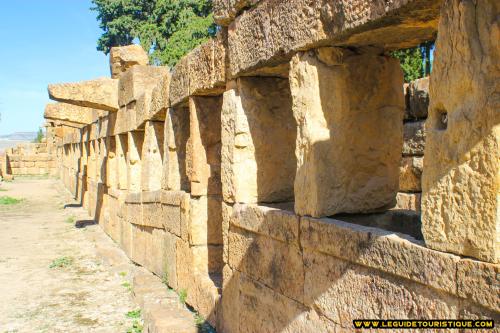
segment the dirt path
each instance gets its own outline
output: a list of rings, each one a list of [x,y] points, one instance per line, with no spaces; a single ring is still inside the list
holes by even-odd
[[[77,228],[78,221],[89,219],[82,208],[63,207],[71,202],[56,180],[45,180],[17,180],[11,183],[5,183],[0,186],[0,197],[5,196],[25,199],[20,203],[12,205],[0,205],[0,333],[11,332],[127,332],[133,325],[135,319],[127,317],[127,312],[138,309],[132,299],[130,291],[130,265],[111,267],[103,262],[97,254],[99,247],[95,244],[104,237],[98,226],[93,225]]]

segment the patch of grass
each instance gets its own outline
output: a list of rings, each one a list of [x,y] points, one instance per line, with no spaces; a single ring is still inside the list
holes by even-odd
[[[132,291],[132,287],[130,283],[126,281],[121,284],[121,285],[127,289],[128,291]]]
[[[186,304],[187,297],[188,293],[187,295],[187,290],[185,289],[183,289],[179,291],[179,300],[182,304]]]
[[[121,271],[123,272],[119,272],[119,276],[123,277],[127,276],[127,272]]]
[[[23,200],[24,199],[19,199],[7,196],[0,196],[0,205],[13,205],[21,203]]]
[[[165,272],[163,275],[162,279],[162,283],[166,285],[167,286],[168,286],[169,280],[168,273]]]
[[[127,312],[126,317],[129,318],[133,319],[137,319],[141,317],[141,311],[142,310],[139,309],[135,310]]]
[[[131,327],[127,330],[127,333],[142,333],[143,331],[143,324],[138,320],[134,320]]]
[[[49,268],[53,269],[54,268],[64,268],[71,265],[73,262],[73,258],[69,257],[62,257],[57,259],[56,259],[50,264]]]
[[[199,313],[195,313],[194,315],[195,323],[198,329],[198,332],[201,333],[216,333],[216,331]]]
[[[0,192],[7,192],[7,189],[0,188]]]
[[[67,218],[65,222],[69,224],[75,224],[76,219],[75,216],[71,216]]]

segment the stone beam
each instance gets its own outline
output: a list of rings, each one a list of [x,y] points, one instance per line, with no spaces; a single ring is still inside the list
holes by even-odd
[[[427,246],[436,249],[495,263],[500,263],[500,176],[500,87],[499,83],[500,67],[500,2],[493,0],[471,1],[446,0],[443,6],[430,85],[430,96],[429,117],[426,124],[427,134],[422,185],[423,189],[422,208],[422,230]]]
[[[386,49],[411,47],[435,38],[441,1],[437,0],[397,0],[388,2],[381,0],[332,1],[328,0],[262,0],[253,8],[244,12],[231,23],[228,33],[229,73],[233,77],[251,73],[257,69],[285,63],[298,51],[326,45],[363,47],[361,46],[375,46]]]
[[[118,111],[118,80],[107,78],[98,79],[73,83],[49,84],[48,89],[49,95],[52,100],[80,106],[93,108],[106,111]]]
[[[149,63],[149,59],[148,55],[140,45],[127,45],[129,46],[115,47],[111,48],[110,55],[110,66],[111,74],[112,78],[116,79],[122,76],[127,70],[136,65],[146,65]]]
[[[48,103],[45,108],[44,117],[47,119],[59,120],[66,121],[78,124],[89,124],[93,122],[93,109],[78,106],[64,103]]]

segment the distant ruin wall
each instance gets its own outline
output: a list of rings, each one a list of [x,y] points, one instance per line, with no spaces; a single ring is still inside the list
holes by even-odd
[[[13,176],[30,175],[28,176],[56,175],[57,171],[57,164],[54,157],[49,152],[47,143],[34,143],[30,144],[20,144],[13,148],[7,149],[3,159],[2,175],[5,177]]]
[[[49,86],[49,94],[60,104],[48,107],[45,116],[52,121],[59,175],[64,184],[131,259],[164,279],[170,287],[187,295],[187,302],[221,332],[351,332],[353,319],[367,318],[452,319],[500,318],[498,218],[491,214],[498,206],[498,120],[488,97],[499,93],[490,73],[498,73],[500,54],[496,37],[500,7],[494,0],[476,3],[455,0],[435,1],[360,1],[333,9],[327,1],[216,1],[215,17],[222,26],[218,36],[189,53],[172,69],[144,65],[147,55],[134,46],[113,49],[110,63],[113,78]],[[419,44],[434,37],[440,23],[434,67],[432,75],[403,86],[403,74],[396,60],[387,51]],[[469,38],[471,44],[456,43],[468,57],[457,61],[448,41]],[[448,66],[455,72],[451,87],[443,84]],[[488,106],[484,115],[481,108],[462,108],[478,102]],[[473,70],[477,58],[490,67]],[[442,159],[450,168],[441,168],[434,161]],[[459,22],[467,22],[467,29],[458,29]],[[474,40],[481,40],[485,47],[475,47]],[[464,84],[473,76],[473,86]]]

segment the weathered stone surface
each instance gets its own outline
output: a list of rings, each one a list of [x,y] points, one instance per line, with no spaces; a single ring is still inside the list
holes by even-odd
[[[177,280],[177,270],[176,262],[177,258],[176,253],[176,244],[178,240],[178,237],[172,234],[167,231],[164,236],[164,244],[163,263],[165,275],[164,276],[168,282],[168,284],[172,289],[176,290],[178,289]]]
[[[403,192],[421,192],[421,178],[423,170],[423,157],[404,157],[401,162],[399,177],[399,190]]]
[[[315,219],[303,217],[301,221],[301,244],[303,248],[324,253],[356,263],[373,268],[421,283],[451,293],[456,293],[456,265],[459,258],[455,256],[428,249],[418,244],[414,240],[410,241],[392,233],[378,229],[347,223],[331,219]]]
[[[189,298],[189,291],[192,290],[194,281],[193,280],[194,271],[193,270],[193,259],[192,252],[187,241],[177,238],[176,243],[176,264],[177,280],[178,290],[181,291],[183,290],[187,292]]]
[[[118,101],[120,107],[125,106],[134,101],[136,101],[145,93],[151,94],[152,91],[164,76],[169,75],[169,71],[168,67],[160,66],[156,67],[148,66],[134,66],[119,78]]]
[[[353,319],[366,318],[407,318],[412,319],[457,318],[459,309],[459,301],[447,295],[416,284],[408,284],[404,280],[392,277],[361,266],[354,265],[339,259],[315,252],[304,251],[304,263],[305,267],[304,302],[307,306],[313,306],[322,314],[334,322],[347,328],[351,328]]]
[[[129,46],[112,47],[110,51],[110,67],[111,75],[113,79],[117,79],[121,77],[124,73],[132,67],[136,65],[146,65],[149,63],[149,59],[148,55],[140,45],[127,45]]]
[[[184,56],[178,61],[176,65],[173,69],[170,84],[170,93],[169,98],[170,102],[170,106],[176,106],[186,101],[189,96],[189,56]]]
[[[498,80],[500,73],[500,47],[498,42],[500,34],[500,2],[492,0],[478,2],[447,0],[443,5],[430,88],[430,101],[425,158],[425,169],[423,177],[422,219],[423,231],[426,243],[429,247],[443,251],[448,251],[494,263],[500,263],[500,219],[499,215],[500,207],[500,125],[500,87]]]
[[[127,135],[115,135],[116,151],[116,159],[117,157],[116,166],[116,170],[118,182],[118,189],[126,190],[128,187],[127,155],[128,147],[128,139]]]
[[[458,287],[457,292],[459,296],[477,303],[499,313],[500,313],[500,299],[499,295],[500,281],[500,265],[481,262],[465,259],[461,259],[457,265],[457,279]]]
[[[230,267],[246,274],[270,287],[275,290],[299,302],[303,301],[303,269],[302,254],[298,246],[281,242],[268,237],[256,234],[234,227],[230,227],[229,236],[229,265]]]
[[[223,267],[222,256],[222,246],[204,245],[200,246],[194,245],[191,249],[193,257],[193,270],[197,273],[208,277],[209,274],[214,273],[220,273]]]
[[[142,191],[156,191],[161,190],[162,171],[164,148],[163,146],[164,142],[164,122],[147,121],[145,125],[144,134],[144,141],[142,149],[142,156],[141,160],[142,162],[141,175]]]
[[[423,120],[425,121],[409,122],[405,123],[404,126],[403,147],[402,151],[404,156],[420,156],[424,155],[425,144],[426,138],[426,130],[425,126],[427,121]]]
[[[168,110],[167,117],[165,124],[165,157],[166,161],[164,175],[163,188],[172,191],[188,191],[189,193],[190,183],[186,171],[186,148],[189,135],[189,109],[181,107],[179,108],[172,108]]]
[[[189,239],[190,245],[222,245],[222,198],[219,196],[202,196],[191,198],[190,207]]]
[[[230,221],[232,217],[233,211],[233,206],[224,202],[222,202],[222,227],[223,249],[223,260],[224,264],[228,264],[229,260],[229,241],[228,237],[230,225]]]
[[[212,195],[221,195],[222,189],[220,172],[221,164],[221,119],[222,97],[192,97],[189,99],[190,119],[190,135],[187,147],[188,168],[186,171],[191,183],[191,194],[195,196]]]
[[[293,201],[293,181],[295,174],[295,164],[294,149],[296,137],[296,126],[291,113],[291,97],[287,80],[272,78],[241,78],[232,82],[229,90],[225,92],[222,113],[222,179],[224,200],[231,203],[236,202],[247,203]]]
[[[423,119],[427,118],[428,113],[429,101],[429,84],[430,80],[428,76],[424,78],[418,79],[413,81],[408,84],[405,84],[405,98],[406,102],[405,117],[404,115],[405,120],[414,120]]]
[[[411,1],[393,1],[389,3],[385,1],[360,0],[339,2],[334,4],[330,1],[322,0],[293,0],[289,1],[273,0],[266,0],[239,16],[229,27],[228,48],[230,63],[230,75],[235,76],[250,72],[256,68],[288,61],[296,51],[321,45],[378,46],[392,48],[404,48],[418,45],[423,41],[431,40],[436,30],[439,13],[440,1],[415,0]]]
[[[418,212],[422,211],[421,210],[421,200],[422,194],[420,193],[406,193],[398,192],[396,198],[396,202],[395,209],[410,210]]]
[[[144,118],[147,119],[161,121],[165,121],[166,113],[169,106],[170,84],[171,77],[170,73],[166,73],[166,74],[162,76],[157,84],[153,89],[151,95],[151,101],[149,114]]]
[[[235,204],[228,218],[230,218],[231,224],[243,229],[266,236],[270,237],[283,242],[290,243],[298,245],[299,241],[299,217],[292,212],[264,206]]]
[[[50,103],[46,105],[44,114],[44,118],[48,119],[61,120],[67,121],[80,124],[90,124],[92,121],[92,109],[73,105],[64,103]]]
[[[216,23],[220,25],[225,26],[229,25],[241,12],[243,10],[256,4],[261,0],[216,0],[213,2],[214,12],[214,19]]]
[[[333,332],[337,332],[336,327],[331,321],[304,306],[300,303],[286,297],[261,283],[254,281],[241,273],[239,284],[240,287],[239,300],[239,332],[257,333],[258,332],[276,332],[297,333],[318,332],[322,333]]]
[[[326,216],[338,213],[350,213],[367,212],[379,209],[390,204],[394,201],[398,187],[398,170],[401,158],[402,130],[404,102],[402,87],[403,83],[403,75],[397,60],[372,54],[353,55],[348,51],[335,48],[317,49],[315,54],[301,53],[294,57],[291,64],[290,83],[293,100],[293,113],[298,125],[298,132],[296,153],[297,159],[297,172],[295,180],[295,210],[299,215]]]
[[[141,192],[141,178],[142,174],[141,167],[142,147],[144,140],[144,132],[140,131],[134,131],[132,132],[128,132],[128,141],[127,164],[127,189],[131,192]]]
[[[88,107],[108,111],[118,111],[118,80],[106,78],[101,78],[93,80],[74,83],[50,84],[48,87],[49,96],[53,100],[79,106]]]

